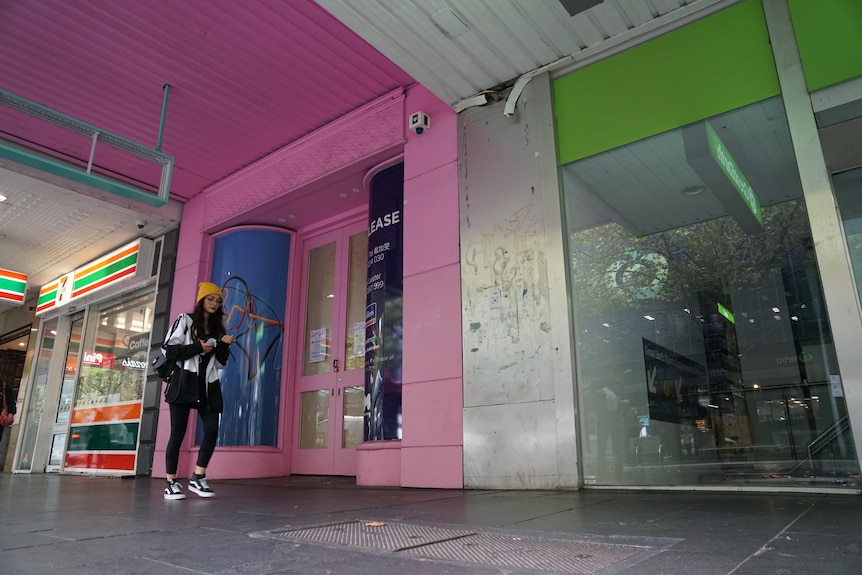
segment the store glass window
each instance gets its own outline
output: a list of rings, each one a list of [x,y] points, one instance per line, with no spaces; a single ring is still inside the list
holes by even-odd
[[[20,471],[31,471],[33,467],[33,458],[43,410],[48,381],[49,370],[54,353],[57,333],[58,319],[54,318],[42,323],[38,349],[32,374],[33,379],[28,392],[25,413],[22,419],[22,438],[16,457],[15,470]]]
[[[83,352],[71,415],[64,469],[68,471],[81,471],[113,473],[120,472],[134,473],[135,467],[143,396],[153,312],[154,294],[152,288],[90,308],[83,343]]]
[[[781,99],[773,98],[565,165],[562,172],[572,290],[583,472],[586,485],[698,486],[719,487],[858,486],[859,474],[806,208]]]
[[[862,167],[834,174],[832,180],[841,213],[845,236],[847,243],[858,293],[862,304]]]

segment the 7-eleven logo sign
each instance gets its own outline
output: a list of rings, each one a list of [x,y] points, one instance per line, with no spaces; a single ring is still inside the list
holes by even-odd
[[[59,279],[59,283],[56,301],[58,306],[61,306],[71,300],[73,284],[73,278],[74,274],[70,273],[63,276]]]

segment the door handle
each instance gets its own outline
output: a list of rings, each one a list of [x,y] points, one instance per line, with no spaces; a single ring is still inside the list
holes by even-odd
[[[338,359],[333,359],[332,364],[334,371],[337,372],[339,371],[338,364]]]

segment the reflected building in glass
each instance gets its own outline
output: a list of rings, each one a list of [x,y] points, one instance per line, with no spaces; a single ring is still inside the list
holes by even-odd
[[[579,394],[586,409],[581,421],[585,483],[600,485],[700,485],[773,483],[777,480],[857,484],[859,472],[804,199],[781,100],[773,98],[563,166],[564,202],[568,227]]]

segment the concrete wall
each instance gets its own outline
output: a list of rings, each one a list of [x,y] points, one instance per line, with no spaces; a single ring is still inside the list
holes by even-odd
[[[515,116],[503,117],[504,102],[463,112],[459,120],[460,217],[464,383],[464,482],[466,487],[517,489],[570,488],[578,486],[574,397],[562,233],[549,77],[545,74],[533,80],[520,97]]]
[[[31,298],[20,305],[11,308],[0,314],[0,335],[9,333],[27,325],[33,325],[38,326],[39,321],[35,318],[34,311],[37,302],[37,298]]]

